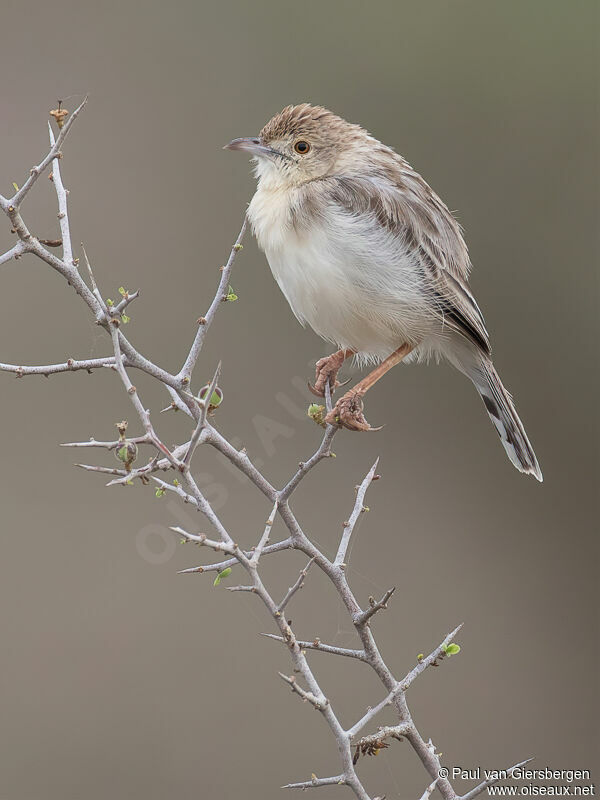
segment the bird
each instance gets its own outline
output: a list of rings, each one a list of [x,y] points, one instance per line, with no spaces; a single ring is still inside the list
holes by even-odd
[[[274,277],[298,321],[338,348],[332,355],[317,361],[313,392],[321,397],[340,386],[336,375],[346,359],[353,357],[360,366],[375,365],[371,372],[337,400],[324,422],[356,431],[375,430],[364,417],[364,395],[396,363],[446,360],[472,381],[514,467],[543,481],[539,464],[514,405],[492,362],[490,341],[483,315],[468,285],[471,264],[462,229],[443,201],[399,153],[375,138],[368,131],[321,106],[303,103],[286,107],[266,123],[257,137],[236,138],[224,147],[251,156],[258,185],[246,213],[260,249],[264,252]]]

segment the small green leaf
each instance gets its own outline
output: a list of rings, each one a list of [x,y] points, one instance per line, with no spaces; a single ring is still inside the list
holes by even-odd
[[[120,287],[119,287],[118,291],[121,296],[125,296],[127,294],[127,290],[122,286]]]
[[[166,489],[162,487],[158,487],[155,492],[155,497],[159,498],[165,495],[166,491]]]
[[[179,481],[176,479],[174,479],[173,482],[174,486],[177,487],[180,485]]]
[[[461,649],[461,647],[455,643],[451,643],[444,648],[444,651],[447,656],[451,656],[459,653]]]
[[[243,245],[241,244],[235,244],[233,248],[234,250],[234,251],[238,252],[242,250],[243,249]]]
[[[229,285],[228,292],[226,296],[226,300],[233,302],[237,300],[238,298],[239,297],[235,294],[233,289],[231,285]]]
[[[226,578],[230,575],[232,571],[232,567],[228,567],[223,570],[217,574],[213,584],[216,587],[221,583],[222,579]]]
[[[117,450],[117,454],[119,459],[124,462],[128,461],[129,459],[129,455],[127,443]]]
[[[123,324],[125,324],[129,323],[131,318],[128,316],[124,314],[122,314],[121,317]]]
[[[113,300],[109,298],[107,298],[106,302],[109,307],[112,307],[114,304]]]
[[[19,187],[16,182],[12,182],[12,184],[16,192],[20,191],[19,190]]]
[[[422,661],[424,659],[424,655],[423,653],[419,653],[417,656],[417,660],[420,661]]]

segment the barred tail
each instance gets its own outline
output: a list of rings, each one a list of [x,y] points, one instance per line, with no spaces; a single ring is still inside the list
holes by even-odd
[[[491,361],[484,355],[480,354],[477,365],[467,373],[473,382],[499,435],[505,450],[510,460],[517,469],[524,473],[533,475],[539,482],[544,480],[535,454],[525,432],[524,427],[516,411],[510,395],[503,385]]]

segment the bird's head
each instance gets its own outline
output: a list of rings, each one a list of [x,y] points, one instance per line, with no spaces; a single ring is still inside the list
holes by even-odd
[[[369,150],[376,141],[359,126],[348,122],[324,108],[307,104],[285,107],[264,126],[258,137],[233,139],[225,149],[247,152],[256,160],[256,174],[259,179],[277,186],[297,186],[313,180],[336,174],[351,174],[363,171],[368,162]]]

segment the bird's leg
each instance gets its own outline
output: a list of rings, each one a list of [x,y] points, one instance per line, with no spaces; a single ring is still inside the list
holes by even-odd
[[[325,418],[325,423],[342,426],[350,430],[359,431],[379,430],[379,428],[372,428],[363,415],[363,405],[362,398],[366,393],[381,377],[410,353],[415,345],[404,344],[390,355],[364,378],[338,400],[331,412]]]
[[[321,359],[316,362],[315,385],[308,384],[310,391],[318,397],[325,397],[325,385],[328,383],[332,392],[341,385],[337,380],[337,374],[342,365],[345,360],[355,354],[355,351],[350,349],[343,349],[336,352],[331,355]]]

